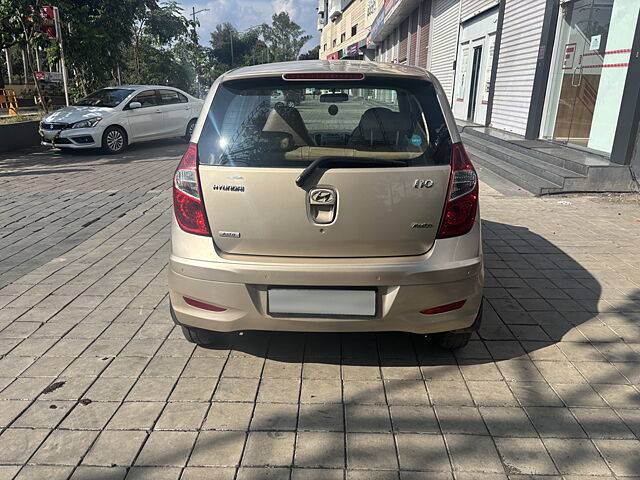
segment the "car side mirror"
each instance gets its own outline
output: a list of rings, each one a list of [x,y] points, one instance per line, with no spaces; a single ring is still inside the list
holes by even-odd
[[[128,109],[137,109],[142,107],[142,105],[140,102],[134,101],[130,103],[129,103],[128,107],[130,108]]]

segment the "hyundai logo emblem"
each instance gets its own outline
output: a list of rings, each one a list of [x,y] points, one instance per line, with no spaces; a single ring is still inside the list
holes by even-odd
[[[309,200],[310,204],[315,205],[334,205],[336,202],[336,197],[335,190],[328,188],[314,188],[309,193]]]

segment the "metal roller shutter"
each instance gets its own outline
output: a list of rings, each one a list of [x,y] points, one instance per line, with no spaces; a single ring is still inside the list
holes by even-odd
[[[454,71],[453,66],[456,56],[458,40],[460,5],[459,0],[434,0],[432,7],[431,20],[431,40],[429,45],[431,53],[429,57],[428,70],[438,78],[450,102],[452,97],[454,78]]]
[[[491,121],[491,126],[520,134],[525,134],[535,73],[539,51],[540,40],[545,10],[545,0],[530,0],[525,2],[521,0],[507,0],[505,7],[502,35],[500,46],[495,85]]]
[[[418,57],[418,66],[425,68],[427,67],[427,63],[429,43],[430,27],[431,4],[431,0],[427,0],[422,3],[421,8],[420,28],[419,35],[419,41],[418,46],[419,50]]]
[[[408,65],[416,65],[416,57],[417,37],[419,17],[419,9],[415,9],[410,15],[409,38],[409,44]]]
[[[400,39],[399,44],[399,48],[398,61],[401,62],[405,61],[407,58],[407,47],[408,25],[408,19],[406,19],[400,24],[399,31]]]
[[[461,10],[460,21],[463,22],[494,6],[499,4],[499,0],[462,0]]]

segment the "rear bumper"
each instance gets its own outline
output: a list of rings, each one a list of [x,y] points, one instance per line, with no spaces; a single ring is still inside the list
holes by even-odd
[[[169,290],[176,321],[183,325],[216,331],[261,330],[326,332],[373,331],[401,331],[417,333],[434,333],[472,327],[481,305],[484,279],[479,221],[470,232],[464,236],[437,241],[429,252],[418,257],[375,259],[346,259],[320,262],[316,259],[252,259],[224,256],[216,251],[211,238],[186,234],[174,225],[169,274]],[[373,318],[287,318],[270,316],[267,312],[267,290],[268,286],[290,286],[305,287],[326,286],[339,287],[360,286],[375,287],[378,298],[378,314]],[[419,311],[461,301],[466,301],[461,309],[427,316]],[[224,312],[212,312],[186,304],[184,297],[226,308]],[[210,258],[205,260],[186,258],[188,250],[199,252],[207,251]]]
[[[474,324],[482,299],[482,281],[479,275],[456,282],[434,285],[378,286],[379,312],[375,318],[291,318],[270,316],[267,312],[267,285],[228,283],[203,280],[186,277],[170,269],[169,280],[171,303],[175,313],[175,319],[179,324],[209,330],[225,332],[243,330],[299,331],[316,332],[345,332],[398,331],[418,333],[431,333],[469,328]],[[455,302],[462,299],[467,300],[463,307],[454,311],[432,315],[420,314],[420,310]],[[188,305],[184,300],[184,296],[226,308],[225,312],[212,312]]]

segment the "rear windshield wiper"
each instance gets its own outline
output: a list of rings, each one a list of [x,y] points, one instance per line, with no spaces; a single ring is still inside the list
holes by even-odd
[[[296,180],[296,185],[302,187],[315,170],[319,168],[349,168],[372,167],[402,167],[407,165],[405,161],[397,160],[385,159],[366,157],[327,156],[323,156],[315,160],[303,170]]]

